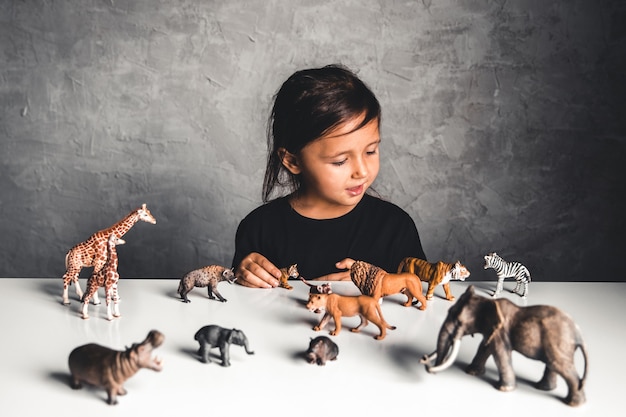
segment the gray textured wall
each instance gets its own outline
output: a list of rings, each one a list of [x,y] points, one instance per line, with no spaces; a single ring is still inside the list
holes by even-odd
[[[157,218],[158,225],[138,224],[126,236],[127,244],[119,249],[122,277],[180,277],[185,271],[210,263],[230,263],[236,225],[259,201],[265,157],[265,124],[272,96],[283,80],[297,69],[339,62],[356,70],[378,95],[384,110],[381,174],[376,184],[378,192],[407,210],[417,223],[429,260],[463,260],[478,279],[489,277],[482,269],[482,254],[495,250],[507,258],[525,262],[536,280],[617,280],[626,278],[618,269],[624,252],[625,126],[626,84],[624,79],[626,38],[624,2],[587,0],[555,1],[422,0],[268,1],[132,0],[18,1],[0,0],[0,277],[61,277],[65,251],[97,230],[109,226],[145,201]]]

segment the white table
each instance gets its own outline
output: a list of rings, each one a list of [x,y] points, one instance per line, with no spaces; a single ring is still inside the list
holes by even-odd
[[[552,304],[568,312],[581,327],[591,357],[586,388],[587,404],[571,409],[560,400],[567,392],[562,378],[554,392],[542,392],[530,386],[542,376],[543,365],[516,354],[514,364],[518,378],[517,390],[505,394],[492,386],[497,378],[492,358],[487,362],[488,370],[484,378],[467,375],[462,369],[472,359],[481,337],[465,337],[455,366],[437,375],[428,374],[418,359],[434,350],[438,330],[452,303],[443,299],[443,288],[438,288],[426,311],[399,305],[402,296],[387,297],[382,306],[386,321],[398,327],[380,342],[373,339],[378,330],[372,323],[357,335],[347,329],[358,322],[358,318],[344,318],[344,330],[332,339],[340,346],[339,359],[324,366],[310,365],[301,356],[313,336],[328,335],[328,329],[315,333],[312,328],[322,316],[304,309],[309,288],[296,280],[292,292],[284,289],[262,290],[221,283],[219,290],[228,300],[225,304],[207,299],[205,289],[195,288],[190,294],[191,304],[182,303],[176,293],[179,279],[122,279],[119,284],[122,317],[110,322],[105,319],[106,305],[90,306],[90,320],[83,320],[73,286],[70,290],[71,306],[61,305],[62,279],[23,279],[0,278],[1,305],[0,382],[0,412],[6,416],[98,416],[235,415],[252,416],[269,409],[272,415],[356,415],[463,415],[469,411],[486,416],[521,416],[544,415],[567,416],[621,416],[625,384],[624,329],[626,283],[532,283],[527,304]],[[69,387],[68,354],[75,347],[92,341],[118,350],[144,339],[150,329],[159,329],[167,337],[158,352],[164,359],[164,370],[159,373],[143,369],[125,383],[129,395],[121,397],[117,406],[106,405],[104,390],[87,387],[75,392]],[[192,338],[197,330],[208,323],[239,328],[247,334],[255,355],[246,355],[242,347],[231,345],[231,367],[224,368],[217,363],[203,364],[196,357],[198,343]],[[452,283],[452,292],[458,296],[472,283],[480,294],[491,295],[496,282],[476,282]],[[333,283],[335,293],[358,294],[351,282]],[[507,280],[502,296],[523,304],[522,298],[508,292],[515,284]]]

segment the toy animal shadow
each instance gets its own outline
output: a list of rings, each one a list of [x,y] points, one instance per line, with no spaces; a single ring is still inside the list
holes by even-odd
[[[433,373],[445,370],[454,362],[459,351],[461,340],[465,335],[479,333],[484,335],[476,354],[466,372],[472,375],[484,375],[486,362],[492,355],[498,369],[499,377],[497,388],[502,391],[512,391],[516,385],[516,379],[512,364],[512,351],[514,350],[531,359],[538,360],[545,363],[545,370],[542,378],[535,387],[545,391],[555,389],[558,375],[564,379],[568,387],[568,393],[564,401],[571,406],[578,406],[585,402],[584,386],[587,374],[588,362],[588,354],[579,328],[570,317],[555,307],[544,305],[520,307],[507,299],[494,299],[476,295],[473,286],[469,286],[465,292],[450,309],[439,333],[436,350],[422,359],[428,372]],[[575,364],[575,353],[581,351],[584,361],[583,376],[579,377]]]

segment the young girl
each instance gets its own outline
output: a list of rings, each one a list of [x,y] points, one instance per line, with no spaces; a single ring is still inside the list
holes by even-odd
[[[394,273],[401,260],[408,255],[426,260],[415,224],[407,213],[395,205],[367,193],[379,173],[379,157],[381,110],[378,100],[366,85],[353,73],[344,67],[331,65],[321,68],[298,71],[288,78],[276,95],[268,126],[268,158],[263,189],[263,205],[255,209],[242,220],[237,230],[233,263],[239,283],[251,287],[273,288],[277,286],[281,268],[295,264],[304,279],[349,280],[349,274],[342,259],[349,258],[368,262]],[[271,199],[273,193],[278,186],[289,189],[289,194]]]

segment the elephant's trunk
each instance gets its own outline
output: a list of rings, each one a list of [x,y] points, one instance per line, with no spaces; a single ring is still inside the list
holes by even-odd
[[[246,339],[243,344],[245,351],[248,355],[250,355],[254,354],[254,351],[251,351],[249,348],[247,339]]]
[[[427,372],[432,373],[436,373],[444,370],[450,367],[454,362],[459,353],[461,341],[459,340],[455,340],[450,348],[447,356],[439,356],[436,351],[429,355],[422,358],[421,362],[425,364]],[[436,359],[435,365],[432,365],[432,361]]]

